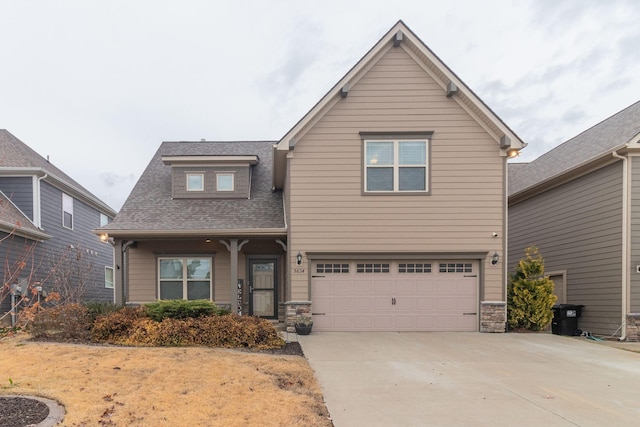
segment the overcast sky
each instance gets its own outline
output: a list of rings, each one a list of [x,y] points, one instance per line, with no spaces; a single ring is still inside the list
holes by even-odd
[[[5,128],[118,211],[162,140],[279,140],[400,18],[487,104],[529,145],[517,161],[529,161],[640,99],[640,0],[590,0],[348,1],[277,1],[162,1],[158,0],[58,1],[0,0],[0,128]]]

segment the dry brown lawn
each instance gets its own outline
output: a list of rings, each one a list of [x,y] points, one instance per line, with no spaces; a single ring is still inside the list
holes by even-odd
[[[29,341],[26,334],[0,340],[0,394],[17,394],[41,396],[59,401],[65,408],[64,426],[272,426],[332,426],[321,393],[311,368],[303,357],[248,353],[231,350],[203,348],[154,348],[99,346],[38,342]]]

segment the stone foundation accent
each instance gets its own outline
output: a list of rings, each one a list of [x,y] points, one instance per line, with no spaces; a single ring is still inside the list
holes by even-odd
[[[481,302],[480,323],[480,332],[487,333],[504,333],[507,319],[506,312],[506,302],[498,302],[485,301]]]
[[[640,342],[640,313],[627,313],[626,318],[626,340],[632,342]]]
[[[288,332],[295,332],[295,323],[303,319],[311,319],[311,301],[292,301],[284,303],[285,309],[285,316],[286,328]]]

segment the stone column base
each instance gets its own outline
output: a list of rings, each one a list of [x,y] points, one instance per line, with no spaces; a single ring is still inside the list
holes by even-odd
[[[487,333],[504,333],[507,319],[506,306],[506,302],[494,301],[481,301],[480,324],[480,332]]]
[[[626,340],[633,342],[640,342],[640,313],[627,313],[626,318]]]
[[[310,320],[312,316],[311,315],[311,301],[292,301],[284,303],[285,309],[285,317],[286,327],[288,332],[295,332],[295,323],[301,320]]]

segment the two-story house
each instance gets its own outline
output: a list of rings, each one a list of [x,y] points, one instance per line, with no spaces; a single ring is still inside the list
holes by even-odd
[[[296,317],[312,315],[316,331],[504,331],[506,312],[506,160],[526,145],[401,21],[394,25],[336,85],[278,141],[236,142],[163,142],[113,222],[95,232],[108,234],[116,246],[116,300],[121,303],[140,303],[169,298],[206,298],[239,312],[292,322]]]
[[[0,272],[5,288],[17,285],[26,290],[26,285],[33,287],[37,283],[45,292],[56,291],[65,291],[85,301],[113,301],[113,247],[102,242],[91,230],[109,223],[115,216],[115,211],[55,166],[9,132],[0,128],[0,261]],[[0,315],[10,311],[10,299],[4,291],[5,299],[0,302]]]

